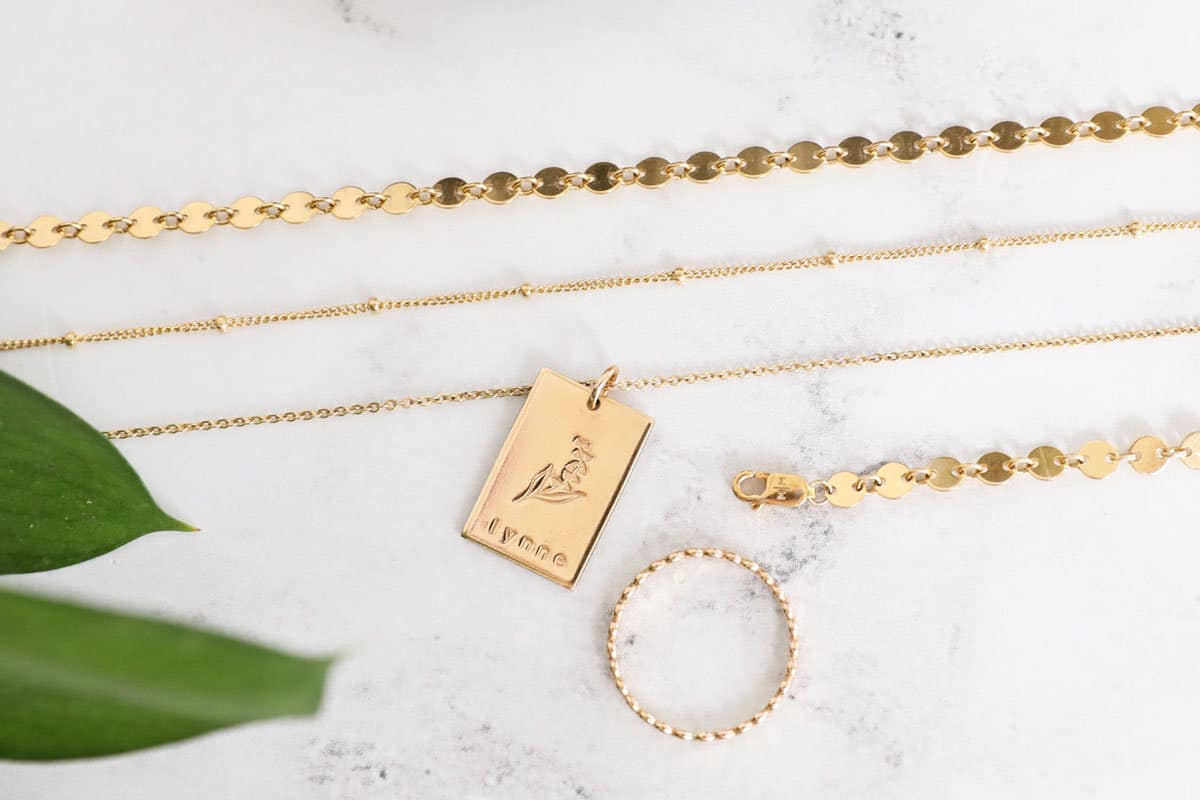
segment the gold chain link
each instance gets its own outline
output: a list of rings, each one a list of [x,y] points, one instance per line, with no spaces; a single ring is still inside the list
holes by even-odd
[[[957,158],[985,148],[1008,153],[1035,142],[1061,148],[1083,137],[1112,142],[1134,132],[1163,137],[1181,128],[1197,126],[1200,105],[1180,112],[1160,105],[1129,116],[1105,110],[1082,122],[1055,115],[1032,127],[1007,120],[980,131],[956,124],[931,137],[904,130],[881,142],[853,135],[832,146],[804,140],[781,152],[758,146],[746,147],[735,156],[721,156],[708,150],[695,153],[685,161],[646,157],[630,168],[606,161],[596,162],[580,173],[549,166],[525,178],[506,171],[495,172],[477,183],[450,176],[425,187],[402,180],[375,192],[348,185],[325,197],[298,190],[272,202],[248,195],[222,207],[202,201],[192,202],[172,211],[145,205],[124,216],[96,210],[70,222],[45,214],[22,226],[0,220],[0,252],[11,244],[47,248],[69,238],[96,245],[122,233],[138,239],[154,238],[164,230],[178,230],[191,234],[205,233],[215,226],[251,229],[272,218],[299,225],[319,215],[350,221],[374,209],[399,216],[426,204],[451,209],[480,198],[492,204],[506,204],[521,195],[535,194],[548,199],[564,196],[573,188],[601,195],[633,183],[650,189],[683,179],[706,184],[724,175],[737,174],[754,179],[784,168],[801,173],[811,172],[832,161],[856,168],[885,157],[906,164],[934,151]]]
[[[996,249],[1040,246],[1066,242],[1129,236],[1139,238],[1149,234],[1171,231],[1200,230],[1200,217],[1175,221],[1145,222],[1135,220],[1125,224],[1046,233],[1032,233],[954,241],[927,242],[891,248],[841,253],[836,251],[774,262],[693,268],[678,267],[670,271],[606,276],[582,280],[537,284],[527,283],[511,288],[472,291],[403,299],[383,299],[372,297],[364,301],[295,311],[244,315],[222,315],[209,319],[161,325],[127,327],[83,334],[70,331],[58,337],[0,339],[0,351],[40,348],[58,345],[73,347],[83,343],[135,340],[166,335],[217,331],[223,333],[238,329],[279,323],[355,316],[386,311],[490,302],[507,298],[589,292],[660,283],[710,280],[766,273],[837,267],[841,265],[916,259],[971,251],[988,252]]]
[[[1085,345],[1193,335],[1200,333],[1200,324],[1118,330],[1081,335],[934,347],[787,362],[621,380],[612,388],[628,391],[737,379],[896,362],[1068,347]],[[123,439],[189,432],[321,419],[491,398],[524,396],[531,390],[529,384],[395,399],[328,408],[322,408],[111,430],[104,433],[109,439]]]
[[[809,503],[819,505],[828,504],[841,508],[852,508],[870,493],[895,501],[905,496],[917,486],[927,486],[940,492],[950,491],[967,479],[974,478],[987,485],[1000,485],[1019,473],[1026,473],[1042,481],[1053,480],[1071,468],[1090,478],[1099,480],[1109,476],[1123,463],[1129,463],[1137,473],[1149,475],[1157,472],[1174,458],[1190,468],[1200,469],[1200,431],[1192,431],[1176,447],[1153,435],[1141,436],[1123,453],[1104,440],[1091,440],[1074,452],[1064,452],[1051,445],[1038,446],[1021,458],[997,451],[988,452],[973,461],[963,462],[948,456],[935,458],[924,467],[914,469],[900,462],[888,462],[868,475],[843,470],[825,479],[810,482],[798,474],[742,471],[733,478],[733,494],[756,509],[764,505],[796,507]]]

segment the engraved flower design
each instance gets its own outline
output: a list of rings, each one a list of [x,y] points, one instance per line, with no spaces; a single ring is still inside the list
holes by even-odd
[[[519,502],[531,498],[557,503],[568,502],[587,495],[586,493],[573,487],[571,483],[562,476],[554,474],[554,466],[551,462],[535,474],[526,488],[514,498],[514,502]]]
[[[562,469],[556,472],[553,462],[549,463],[534,475],[525,489],[513,498],[513,502],[520,502],[527,499],[533,498],[552,503],[565,503],[587,495],[576,487],[588,473],[588,462],[594,458],[591,441],[577,434],[572,441],[572,450]]]

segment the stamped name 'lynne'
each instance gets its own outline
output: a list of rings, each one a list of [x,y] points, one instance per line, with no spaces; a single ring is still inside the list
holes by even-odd
[[[533,558],[543,561],[549,561],[559,568],[564,568],[568,566],[569,560],[565,553],[552,551],[546,544],[537,544],[534,539],[521,533],[516,529],[506,525],[497,517],[493,517],[488,523],[487,528],[488,533],[498,541],[500,545],[522,551]]]

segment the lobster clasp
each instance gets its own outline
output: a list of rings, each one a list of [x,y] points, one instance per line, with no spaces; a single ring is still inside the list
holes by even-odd
[[[748,470],[739,473],[733,478],[732,491],[738,499],[751,504],[752,508],[757,509],[763,504],[793,507],[799,506],[812,497],[812,492],[808,483],[802,476],[788,473],[779,473],[757,472]],[[761,482],[762,488],[750,488],[745,484]]]

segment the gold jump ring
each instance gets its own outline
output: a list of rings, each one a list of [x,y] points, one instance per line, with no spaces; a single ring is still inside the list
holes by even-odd
[[[588,400],[588,407],[592,410],[597,410],[600,406],[602,400],[616,383],[619,371],[615,365],[610,365],[593,383],[593,387]]]

